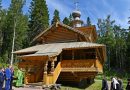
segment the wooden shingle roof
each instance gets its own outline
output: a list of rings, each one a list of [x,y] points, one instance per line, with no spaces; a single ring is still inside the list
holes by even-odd
[[[92,43],[88,42],[72,42],[68,43],[58,43],[46,44],[38,45],[27,48],[13,52],[16,54],[25,54],[31,52],[35,52],[33,54],[23,55],[24,57],[27,56],[25,57],[38,56],[50,56],[50,57],[59,55],[62,51],[64,49],[75,49],[90,48],[101,48],[102,51],[100,52],[103,53],[105,52],[105,45],[101,44]],[[106,58],[105,54],[104,56],[104,60]]]

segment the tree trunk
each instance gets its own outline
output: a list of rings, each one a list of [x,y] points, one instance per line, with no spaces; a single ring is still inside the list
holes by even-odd
[[[10,64],[12,65],[14,60],[14,56],[13,51],[14,53],[14,47],[15,35],[16,24],[16,20],[14,18],[14,28],[13,39],[12,46],[11,59]]]

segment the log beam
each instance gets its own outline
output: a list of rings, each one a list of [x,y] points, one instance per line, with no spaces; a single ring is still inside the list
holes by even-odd
[[[51,73],[55,72],[54,71],[54,61],[52,61],[51,64]]]
[[[47,84],[47,71],[48,61],[46,61],[45,64],[44,69],[43,80],[43,84]]]

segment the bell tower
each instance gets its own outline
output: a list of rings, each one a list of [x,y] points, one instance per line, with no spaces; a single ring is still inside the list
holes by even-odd
[[[81,19],[80,21],[81,13],[78,8],[78,2],[75,2],[75,9],[72,13],[73,18],[72,22],[72,26],[75,27],[81,27],[83,23],[83,21]]]

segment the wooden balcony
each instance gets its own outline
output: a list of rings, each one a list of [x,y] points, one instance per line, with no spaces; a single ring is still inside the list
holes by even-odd
[[[91,68],[95,67],[96,61],[96,60],[91,59],[89,60],[62,60],[61,63],[61,67],[64,68]]]
[[[62,60],[61,62],[62,72],[102,72],[102,67],[99,62],[99,61],[95,59],[91,59],[89,60]]]

